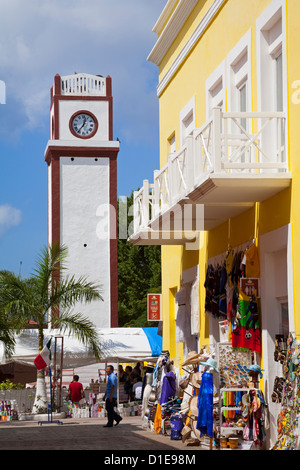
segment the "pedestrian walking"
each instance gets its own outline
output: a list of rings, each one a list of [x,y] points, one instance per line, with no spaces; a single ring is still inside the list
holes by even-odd
[[[108,422],[104,427],[112,427],[115,420],[117,426],[123,418],[115,412],[114,408],[117,407],[117,392],[118,382],[117,377],[114,373],[114,368],[112,365],[108,365],[106,369],[107,376],[108,376],[107,380],[106,399],[106,407]]]

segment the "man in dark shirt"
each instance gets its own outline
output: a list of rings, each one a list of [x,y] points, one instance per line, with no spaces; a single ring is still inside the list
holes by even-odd
[[[74,374],[73,381],[69,384],[69,388],[68,392],[67,399],[69,399],[74,403],[78,403],[81,399],[85,397],[82,384],[79,381],[79,376]]]

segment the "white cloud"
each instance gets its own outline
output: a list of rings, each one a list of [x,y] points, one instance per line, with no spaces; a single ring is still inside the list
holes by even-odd
[[[4,235],[7,231],[14,227],[18,226],[21,223],[22,215],[21,211],[7,204],[5,205],[0,205],[0,236]]]

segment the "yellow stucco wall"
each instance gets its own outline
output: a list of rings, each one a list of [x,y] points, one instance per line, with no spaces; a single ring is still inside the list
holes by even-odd
[[[297,50],[300,27],[300,0],[287,0],[287,49],[288,71],[288,119],[290,167],[293,178],[292,186],[260,204],[256,205],[239,216],[230,220],[208,233],[202,234],[201,249],[197,252],[190,252],[181,247],[162,247],[162,280],[164,327],[164,348],[170,350],[171,354],[176,355],[174,305],[174,294],[179,289],[183,270],[199,263],[200,283],[199,287],[200,297],[200,311],[201,325],[200,332],[201,344],[208,343],[208,327],[204,312],[204,281],[208,259],[226,251],[229,244],[233,247],[244,243],[255,236],[259,242],[260,236],[285,225],[292,223],[294,261],[299,258],[297,242],[300,238],[300,186],[297,182],[300,175],[300,144],[299,133],[300,111],[300,93],[296,93],[295,82],[300,79],[300,63]],[[180,112],[194,95],[196,103],[195,119],[197,128],[206,123],[206,80],[247,32],[251,29],[252,39],[251,66],[252,110],[257,111],[256,21],[272,0],[227,0],[219,13],[174,76],[159,98],[160,140],[160,159],[161,167],[166,164],[169,150],[168,138],[175,132],[176,150],[180,148]],[[159,80],[164,76],[204,14],[212,4],[213,0],[200,0],[188,20],[159,66]],[[294,286],[300,279],[300,263],[294,262]],[[294,299],[296,315],[300,299],[300,293],[294,288]]]
[[[300,111],[300,81],[299,41],[300,21],[300,2],[296,0],[288,0],[287,5],[287,17],[288,29],[287,28],[288,77],[289,134],[290,169],[292,173],[293,179],[291,190],[291,203],[290,207],[292,226],[293,250],[293,265],[294,289],[295,329],[299,335],[300,321],[300,293],[298,287],[300,280],[300,270],[299,261],[300,252],[299,248],[300,230],[300,187],[299,183],[300,173],[300,144],[299,133]]]

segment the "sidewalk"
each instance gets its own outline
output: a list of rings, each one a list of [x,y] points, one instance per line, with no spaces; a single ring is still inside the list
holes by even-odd
[[[202,447],[188,447],[180,441],[171,440],[170,436],[166,436],[142,429],[140,417],[124,417],[120,424],[111,428],[104,428],[103,425],[106,424],[106,419],[80,418],[81,419],[67,418],[60,421],[64,424],[48,423],[39,425],[37,421],[20,421],[0,422],[0,450],[91,450],[116,451],[120,450],[127,451],[145,450],[146,451],[170,451],[195,452],[206,449]]]

